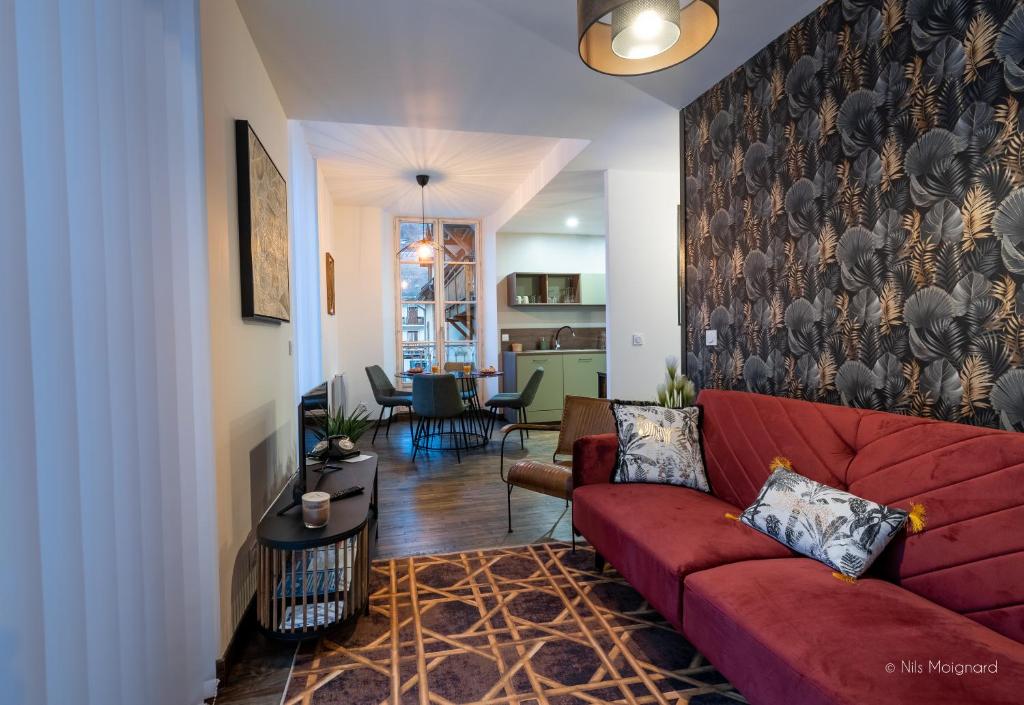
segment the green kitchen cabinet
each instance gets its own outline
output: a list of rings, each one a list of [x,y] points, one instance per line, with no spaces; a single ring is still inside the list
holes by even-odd
[[[567,353],[563,355],[563,387],[564,395],[591,397],[596,397],[598,390],[598,372],[606,372],[606,353],[585,353],[581,354]]]
[[[536,369],[543,368],[544,374],[533,403],[527,409],[529,421],[551,421],[560,419],[564,396],[563,381],[563,355],[555,353],[550,354],[526,355],[517,356],[516,391],[522,392]]]
[[[536,368],[544,368],[545,372],[533,403],[527,409],[528,418],[530,422],[560,421],[566,395],[597,397],[597,373],[606,371],[606,355],[605,351],[569,350],[515,353],[507,352],[503,354],[503,391],[522,392]],[[515,411],[505,414],[509,421],[516,421]]]

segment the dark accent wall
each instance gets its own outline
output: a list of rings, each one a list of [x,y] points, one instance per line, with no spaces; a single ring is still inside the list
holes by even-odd
[[[688,372],[699,386],[745,390],[1024,431],[1024,57],[1024,0],[830,0],[683,110]],[[705,346],[705,330],[717,330],[718,346]]]

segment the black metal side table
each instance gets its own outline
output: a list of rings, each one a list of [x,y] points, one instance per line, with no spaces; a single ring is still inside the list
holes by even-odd
[[[308,468],[309,488],[331,493],[356,485],[364,486],[364,494],[331,502],[329,523],[321,529],[307,529],[303,524],[301,507],[296,507],[281,517],[276,513],[290,502],[290,491],[281,495],[258,525],[257,623],[265,633],[275,638],[301,640],[317,637],[329,629],[351,625],[368,610],[370,565],[376,547],[377,529],[377,455],[365,452],[368,458],[356,463],[332,462],[320,473]]]

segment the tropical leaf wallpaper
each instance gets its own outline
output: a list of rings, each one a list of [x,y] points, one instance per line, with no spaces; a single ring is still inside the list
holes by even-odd
[[[683,163],[686,193],[685,270],[688,373],[698,386],[752,391],[1024,431],[1024,0],[831,0],[683,110]],[[718,346],[704,346],[706,329],[717,330]]]

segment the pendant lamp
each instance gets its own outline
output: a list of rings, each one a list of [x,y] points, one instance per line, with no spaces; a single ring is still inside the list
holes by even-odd
[[[580,57],[587,66],[599,72],[613,75],[632,76],[656,72],[676,65],[692,57],[707,45],[716,34],[719,23],[719,0],[578,0],[577,11]]]

